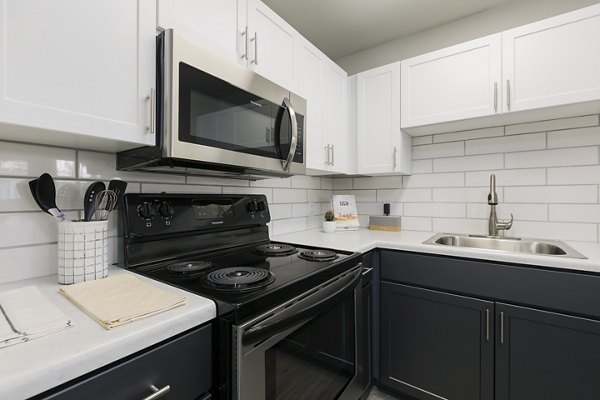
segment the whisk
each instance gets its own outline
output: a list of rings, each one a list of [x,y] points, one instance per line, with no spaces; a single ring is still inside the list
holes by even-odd
[[[110,212],[114,210],[118,202],[118,198],[115,192],[108,190],[103,190],[97,194],[95,201],[95,210],[93,215],[93,219],[97,221],[101,221],[107,219]]]

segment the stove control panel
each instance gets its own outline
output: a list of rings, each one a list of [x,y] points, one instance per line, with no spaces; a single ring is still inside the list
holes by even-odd
[[[256,225],[265,225],[271,220],[265,195],[203,195],[181,194],[166,194],[126,194],[124,201],[124,208],[122,230],[125,237],[134,237],[183,232],[203,231],[211,229],[222,229]]]

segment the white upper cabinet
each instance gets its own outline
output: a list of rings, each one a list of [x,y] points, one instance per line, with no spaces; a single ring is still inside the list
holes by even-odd
[[[583,102],[600,99],[600,4],[596,5],[503,32],[502,36],[503,50],[503,68],[504,86],[507,95],[503,105],[504,112],[518,111]]]
[[[158,26],[163,29],[174,29],[190,39],[198,42],[231,60],[237,61],[242,59],[239,56],[239,45],[243,43],[238,34],[238,15],[239,3],[246,1],[244,0],[158,0]],[[243,21],[247,20],[243,11]]]
[[[323,120],[323,86],[324,66],[326,58],[322,53],[307,41],[300,41],[298,45],[298,54],[296,68],[298,72],[297,77],[297,94],[303,97],[307,100],[307,116],[305,122],[305,151],[306,167],[311,170],[326,170],[326,146],[324,137]]]
[[[150,106],[154,106],[155,62],[156,2],[146,0],[131,1],[111,0],[95,2],[75,0],[36,1],[0,0],[0,139],[27,141],[108,150],[117,150],[155,142],[153,112]]]
[[[296,31],[280,17],[259,0],[247,0],[247,20],[240,19],[238,23],[238,29],[243,38],[243,45],[242,54],[246,54],[248,66],[260,74],[280,85],[293,91],[295,87],[294,72],[295,46]]]
[[[348,82],[347,73],[334,63],[328,60],[325,64],[324,85],[324,93],[325,107],[324,136],[329,146],[329,158],[328,169],[333,172],[338,173],[348,173],[350,165],[349,158],[349,137],[347,113],[348,107]]]
[[[357,173],[368,175],[411,174],[412,156],[412,146],[410,137],[401,131],[400,126],[400,61],[357,74]]]
[[[501,34],[496,34],[405,60],[401,61],[401,124],[402,128],[491,115],[500,112],[501,92]]]

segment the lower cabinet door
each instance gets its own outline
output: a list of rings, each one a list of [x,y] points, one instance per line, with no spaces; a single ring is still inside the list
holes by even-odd
[[[528,308],[496,303],[496,325],[497,329],[496,342],[496,400],[596,400],[600,398],[600,322],[592,320]]]
[[[494,395],[494,303],[487,301],[386,282],[381,282],[381,364],[380,383],[389,388],[417,399],[434,400],[492,400]]]

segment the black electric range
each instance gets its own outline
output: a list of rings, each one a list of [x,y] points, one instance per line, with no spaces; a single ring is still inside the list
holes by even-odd
[[[356,377],[363,357],[355,345],[361,338],[357,328],[362,268],[360,253],[310,247],[270,241],[267,223],[271,220],[265,195],[203,195],[163,194],[129,194],[125,195],[123,216],[120,226],[123,237],[123,265],[130,270],[211,299],[216,303],[218,316],[214,326],[215,355],[217,359],[215,379],[215,395],[222,399],[285,398],[302,398],[303,383],[290,395],[290,384],[311,380],[310,376],[302,377],[285,376],[280,367],[285,364],[306,363],[306,370],[330,377],[331,381],[323,380],[311,393],[319,393],[324,400],[338,398],[356,398],[359,391]],[[262,359],[245,358],[248,346],[258,349],[272,342]],[[324,330],[339,334],[332,336],[333,343],[317,339]],[[256,380],[262,376],[265,381],[257,385]]]

